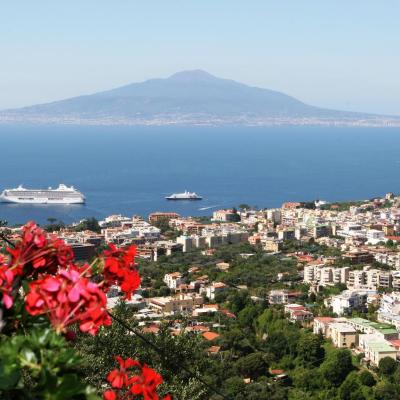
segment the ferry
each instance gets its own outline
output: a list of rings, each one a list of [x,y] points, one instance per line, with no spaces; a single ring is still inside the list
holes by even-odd
[[[0,196],[0,201],[10,203],[35,204],[84,204],[86,199],[84,195],[73,187],[74,186],[69,187],[61,183],[56,189],[49,188],[47,189],[29,189],[25,188],[21,185],[13,189],[5,189]]]
[[[177,193],[171,194],[171,195],[166,197],[167,200],[202,200],[202,197],[198,195],[194,192],[190,192],[186,191],[182,193]]]

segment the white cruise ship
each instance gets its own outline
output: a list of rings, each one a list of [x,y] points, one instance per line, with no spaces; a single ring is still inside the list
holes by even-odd
[[[85,198],[83,194],[76,190],[73,186],[69,187],[61,183],[58,188],[54,189],[50,188],[46,189],[29,189],[25,188],[20,185],[18,188],[12,189],[7,189],[2,192],[0,196],[0,201],[4,202],[17,203],[40,204],[81,204],[85,203]]]
[[[166,197],[167,200],[200,200],[203,198],[194,192],[190,192],[186,191],[183,193],[175,193],[171,195]]]

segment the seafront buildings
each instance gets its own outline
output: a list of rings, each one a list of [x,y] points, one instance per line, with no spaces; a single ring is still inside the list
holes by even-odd
[[[66,228],[56,233],[72,246],[79,260],[91,259],[98,247],[113,243],[122,246],[132,244],[137,245],[137,257],[150,262],[179,253],[201,252],[204,256],[212,255],[218,247],[248,243],[257,251],[269,256],[294,260],[297,264],[297,281],[308,287],[308,295],[323,297],[323,305],[331,316],[319,315],[304,300],[304,293],[291,287],[293,282],[285,281],[285,272],[278,273],[274,281],[281,285],[269,291],[265,299],[271,307],[282,308],[290,322],[313,328],[314,334],[320,334],[332,341],[334,346],[350,348],[356,354],[362,354],[366,362],[376,366],[383,357],[397,358],[400,351],[400,244],[400,198],[389,193],[383,197],[361,202],[329,204],[322,202],[309,203],[287,202],[279,208],[260,210],[216,210],[210,218],[183,217],[173,212],[153,212],[145,219],[139,216],[112,215],[99,222],[100,232],[82,231]],[[165,296],[143,297],[138,293],[128,302],[135,311],[135,317],[142,321],[158,321],[173,315],[186,315],[200,333],[211,333],[209,327],[195,321],[202,315],[221,313],[231,318],[236,316],[218,306],[219,298],[228,290],[243,290],[238,286],[231,286],[222,280],[210,280],[198,266],[191,266],[187,271],[177,270],[166,273],[162,279],[167,292]],[[222,259],[215,263],[215,270],[228,275],[232,265]],[[118,287],[109,294],[108,304],[111,309],[118,301]],[[158,328],[145,322],[143,329],[156,332]],[[315,254],[309,250],[314,245],[325,250]],[[252,258],[253,252],[240,254],[243,259]],[[367,315],[374,320],[357,317]]]

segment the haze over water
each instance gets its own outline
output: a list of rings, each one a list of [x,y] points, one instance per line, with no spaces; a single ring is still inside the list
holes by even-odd
[[[51,216],[68,223],[87,217],[101,218],[113,213],[121,213],[130,216],[136,214],[145,216],[152,211],[175,211],[183,215],[210,215],[215,208],[231,207],[244,203],[261,207],[275,207],[286,201],[300,201],[322,199],[330,201],[371,198],[391,191],[400,193],[400,130],[387,128],[330,128],[308,127],[239,128],[113,127],[50,126],[13,126],[1,125],[0,130],[2,153],[0,159],[0,189],[12,188],[24,183],[25,187],[41,188],[54,187],[61,183],[73,185],[86,195],[87,205],[61,206],[0,204],[0,219],[6,219],[11,224],[24,222],[30,219],[43,223]],[[205,198],[201,202],[168,202],[163,197],[174,192],[181,192],[185,190],[196,191]]]

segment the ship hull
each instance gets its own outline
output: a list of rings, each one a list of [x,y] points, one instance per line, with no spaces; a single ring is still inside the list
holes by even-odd
[[[30,204],[84,204],[86,200],[80,198],[74,199],[60,199],[38,198],[18,198],[10,196],[4,197],[6,196],[0,196],[0,201],[4,203]]]
[[[197,198],[176,198],[166,197],[166,200],[175,201],[193,201],[202,200],[202,198],[201,197]]]

